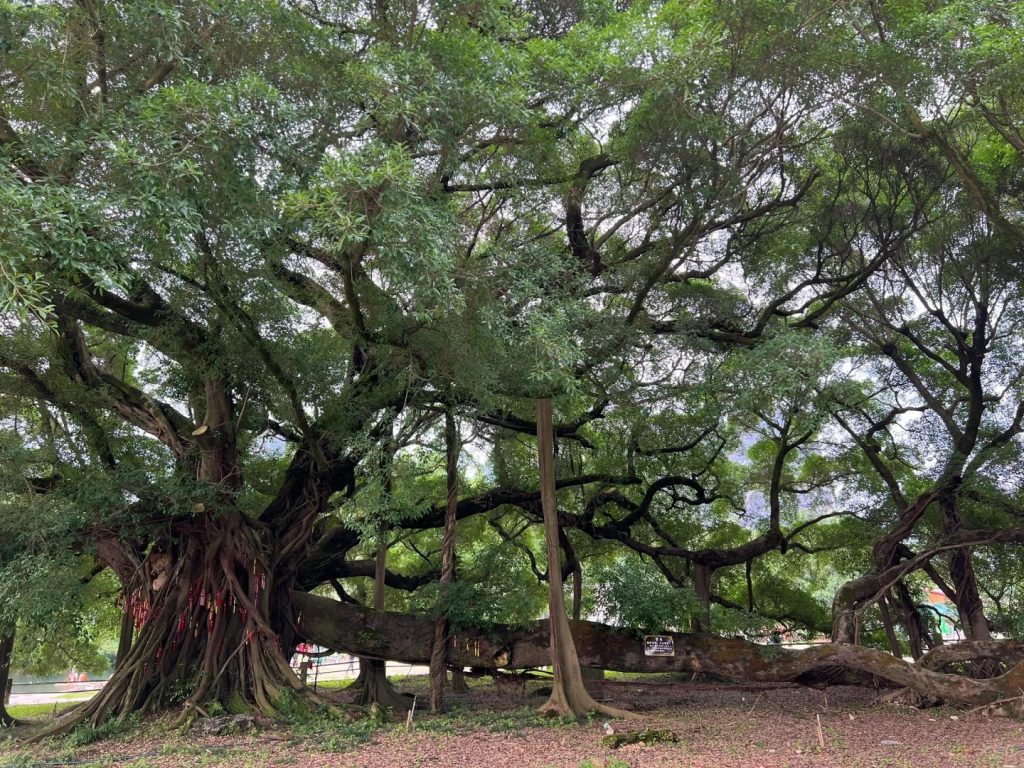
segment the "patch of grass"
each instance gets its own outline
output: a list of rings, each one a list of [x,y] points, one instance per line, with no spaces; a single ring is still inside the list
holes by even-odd
[[[605,670],[605,679],[616,681],[639,682],[652,682],[671,683],[680,682],[684,676],[687,680],[691,676],[689,673],[682,675],[678,673],[655,673],[633,672],[624,672],[609,670]]]
[[[299,740],[315,740],[315,749],[328,752],[346,752],[368,742],[378,732],[392,728],[388,711],[381,713],[376,717],[362,717],[358,719],[348,719],[317,708],[311,708],[299,698],[286,695],[279,704],[278,711],[288,722],[295,737]]]
[[[18,719],[44,718],[48,718],[52,716],[55,710],[55,705],[52,703],[43,703],[41,704],[14,705],[6,707],[9,714]],[[68,709],[66,705],[63,709]]]
[[[102,765],[102,761],[91,761],[87,763],[77,760],[75,753],[71,750],[64,749],[56,752],[48,753],[45,756],[26,750],[0,755],[0,768],[52,768],[56,766],[75,765],[79,768],[91,768]]]
[[[425,675],[413,675],[394,673],[389,670],[388,678],[394,686],[406,692],[419,694],[429,692],[429,677]],[[342,690],[350,686],[356,679],[343,679],[317,680],[316,689]],[[485,688],[493,686],[493,678],[488,675],[476,676],[470,675],[465,678],[468,688]],[[311,688],[314,677],[310,676],[308,683]]]
[[[843,737],[839,730],[827,726],[824,730],[825,734],[828,738],[830,747],[833,750],[843,751],[846,747]]]
[[[6,708],[9,714],[18,719],[49,718],[53,716],[55,709],[58,715],[90,699],[92,695],[84,697],[80,694],[68,693],[59,695],[49,702],[30,704],[8,705]]]
[[[629,764],[616,758],[610,758],[606,761],[592,758],[583,761],[579,766],[579,768],[630,768]]]
[[[210,745],[175,742],[170,742],[156,746],[154,751],[155,755],[160,756],[187,757],[192,758],[187,762],[187,766],[198,766],[218,763],[231,758],[241,757],[247,754],[247,747],[240,747],[221,745]]]
[[[391,729],[390,725],[378,722],[370,717],[352,722],[346,723],[335,720],[335,728],[321,731],[317,735],[317,747],[327,752],[347,752],[370,741],[377,733]]]

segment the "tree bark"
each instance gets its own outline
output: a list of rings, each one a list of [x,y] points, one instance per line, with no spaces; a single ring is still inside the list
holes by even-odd
[[[454,548],[457,519],[459,438],[456,421],[450,409],[445,415],[446,479],[446,507],[442,543],[442,557],[440,579],[440,597],[442,605],[446,604],[444,591],[454,580]],[[436,619],[429,669],[431,712],[443,711],[443,693],[446,676],[448,625],[447,617],[441,611]]]
[[[582,596],[582,570],[581,565],[577,559],[572,572],[573,580],[572,615],[573,620],[579,621],[581,618]]]
[[[571,609],[571,618],[577,622],[581,617],[582,595],[582,570],[580,561],[566,531],[559,527],[559,542],[566,559],[566,567],[562,573],[571,573],[573,587]]]
[[[949,571],[954,592],[953,598],[959,614],[962,628],[968,641],[987,641],[992,638],[973,567],[973,554],[970,547],[966,546],[952,551],[949,558]],[[939,498],[939,505],[943,515],[943,526],[946,533],[954,533],[962,527],[962,519],[959,512],[958,491],[961,486],[961,479],[957,475]],[[1002,672],[1001,666],[995,660],[983,659],[971,663],[975,677],[994,677]]]
[[[642,634],[633,630],[586,622],[571,622],[572,638],[578,661],[585,666],[627,672],[708,672],[737,682],[791,682],[813,685],[823,682],[870,685],[875,677],[895,686],[906,686],[928,697],[966,706],[980,706],[1020,695],[1018,688],[1024,687],[1024,645],[1010,641],[991,641],[982,645],[944,646],[924,656],[921,663],[912,663],[875,649],[849,644],[825,644],[798,651],[705,634],[672,634],[675,648],[674,656],[645,656]],[[424,665],[429,659],[434,621],[400,613],[384,613],[296,591],[295,604],[307,617],[303,630],[308,640],[339,651]],[[449,651],[450,664],[497,670],[497,660],[503,661],[502,669],[526,669],[552,665],[551,623],[544,620],[526,629],[496,625],[460,635]],[[933,671],[932,666],[978,658],[1000,658],[1017,665],[999,678],[981,680]],[[836,667],[847,671],[843,676],[835,677]]]
[[[397,692],[388,681],[386,673],[386,659],[369,658],[365,662],[365,678],[363,674],[364,667],[361,662],[360,677],[364,679],[355,699],[355,703],[368,706],[376,705],[380,707],[397,711],[411,709],[411,699]],[[379,533],[376,561],[373,602],[375,611],[384,611],[387,543],[383,526]]]
[[[547,568],[550,624],[550,657],[554,676],[550,698],[539,708],[540,712],[558,716],[573,715],[579,717],[590,711],[597,711],[613,717],[629,717],[630,713],[600,704],[594,700],[584,685],[579,661],[564,603],[563,584],[560,563],[559,530],[555,480],[551,401],[547,399],[539,399],[537,428],[541,494],[548,564]]]
[[[694,617],[691,623],[694,632],[711,632],[710,614],[711,592],[711,581],[714,570],[704,564],[696,563],[693,566],[693,583],[695,592],[699,601],[700,611],[699,615]]]
[[[6,708],[6,698],[10,675],[10,668],[12,659],[15,636],[13,630],[0,634],[0,727],[9,727],[15,724],[15,720],[8,712]]]
[[[360,691],[365,687],[369,673],[370,660],[360,655],[357,660],[359,669],[357,676],[351,684],[345,689],[351,693],[355,693]]]
[[[876,594],[883,585],[879,575],[884,573],[898,561],[901,547],[927,509],[940,495],[934,489],[918,496],[913,503],[907,504],[901,495],[897,498],[904,506],[900,512],[897,524],[876,541],[872,549],[870,571],[841,585],[836,592],[833,601],[833,620],[831,638],[834,643],[855,644],[859,636],[858,610],[864,607],[863,603]]]
[[[932,639],[927,631],[919,611],[912,598],[905,581],[900,580],[895,587],[893,593],[895,598],[893,602],[900,610],[903,625],[907,633],[912,658],[916,660],[922,657],[926,647],[931,648],[933,644]]]
[[[452,692],[461,694],[469,691],[468,685],[465,679],[465,675],[462,668],[452,668],[451,673],[451,682]]]
[[[950,558],[950,572],[955,592],[955,600],[966,638],[973,641],[983,641],[991,639],[989,623],[985,614],[973,568],[971,548],[964,547],[953,552]]]
[[[124,610],[122,614],[117,653],[116,654],[114,668],[116,669],[122,666],[131,649],[135,628],[133,615],[130,611]]]
[[[984,659],[997,660],[1011,666],[1024,662],[1024,643],[1010,640],[990,640],[986,641],[964,641],[956,644],[939,646],[930,651],[919,660],[919,665],[939,672],[948,665]]]
[[[859,621],[857,613],[858,603],[872,595],[877,589],[879,580],[871,573],[841,584],[833,597],[832,614],[832,625],[831,642],[836,643],[856,644],[859,636]]]
[[[887,596],[880,599],[878,604],[884,628],[890,648],[891,653],[897,658],[902,658],[903,654],[895,631],[891,614],[889,607],[889,600],[891,598]]]
[[[951,555],[949,569],[955,592],[955,601],[966,638],[970,641],[988,641],[992,639],[988,620],[985,613],[973,567],[972,552],[968,546],[954,551]],[[973,660],[971,667],[975,677],[984,678],[995,677],[1003,671],[1001,666],[997,661],[990,659]]]
[[[406,711],[410,709],[412,704],[412,698],[396,691],[387,678],[386,671],[386,661],[381,659],[366,659],[366,677],[353,703],[368,706],[378,705],[378,707],[395,711]]]
[[[327,704],[310,692],[304,690],[289,665],[282,647],[281,632],[292,620],[283,614],[291,584],[285,579],[278,583],[279,571],[269,555],[263,530],[237,511],[217,509],[188,520],[188,530],[174,537],[158,578],[151,571],[152,554],[131,584],[125,608],[135,624],[135,640],[101,692],[37,735],[37,739],[65,731],[84,721],[95,725],[110,717],[122,718],[138,710],[155,710],[181,700],[182,690],[187,693],[179,723],[188,726],[207,701],[218,701],[229,711],[258,710],[272,716],[286,690],[311,703]]]

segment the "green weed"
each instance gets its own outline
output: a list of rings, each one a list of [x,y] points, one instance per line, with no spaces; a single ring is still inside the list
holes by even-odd
[[[74,728],[67,737],[67,745],[72,748],[85,746],[98,741],[110,739],[124,734],[129,731],[138,727],[140,720],[136,713],[123,718],[111,718],[102,722],[97,726],[88,723],[84,723]]]

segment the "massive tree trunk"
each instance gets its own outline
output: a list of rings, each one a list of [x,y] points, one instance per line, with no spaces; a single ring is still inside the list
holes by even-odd
[[[459,437],[454,415],[449,410],[445,415],[446,479],[446,504],[442,543],[442,557],[440,579],[441,599],[445,598],[444,591],[454,580],[454,548],[457,518]],[[443,709],[443,692],[446,675],[448,624],[446,616],[440,613],[435,620],[435,628],[431,651],[429,675],[430,683],[430,710],[437,713]]]
[[[365,659],[365,677],[356,697],[354,703],[366,706],[374,706],[395,711],[405,711],[411,708],[412,699],[396,691],[387,678],[386,661],[382,659]]]
[[[121,717],[135,711],[182,705],[181,723],[187,723],[205,711],[204,702],[217,701],[230,711],[258,710],[272,715],[286,690],[315,699],[311,694],[301,692],[301,683],[290,669],[280,638],[284,629],[293,634],[288,602],[293,568],[288,562],[279,570],[262,530],[237,511],[203,512],[183,525],[164,553],[151,553],[130,589],[125,607],[134,624],[136,639],[117,666],[109,682],[94,698],[72,711],[44,734],[63,731],[84,720],[96,724],[110,716]]]
[[[706,634],[672,634],[675,653],[671,656],[645,656],[643,636],[633,630],[586,622],[571,622],[572,637],[579,662],[588,667],[627,672],[708,672],[734,681],[767,683],[774,682],[871,684],[876,678],[895,686],[907,686],[926,697],[964,706],[980,706],[1019,696],[1024,683],[1024,645],[1010,641],[965,644],[939,648],[924,656],[920,663],[911,663],[874,648],[845,644],[823,644],[799,651]],[[297,591],[294,601],[307,617],[303,629],[308,640],[333,649],[420,665],[428,661],[433,633],[433,620],[404,614],[379,612]],[[524,629],[497,625],[458,636],[449,651],[450,663],[487,669],[526,669],[552,665],[550,622],[543,621]],[[934,671],[944,664],[992,657],[1017,665],[998,678],[980,680]],[[836,668],[848,671],[845,676],[835,676]]]
[[[559,716],[570,715],[581,716],[590,711],[598,711],[613,717],[626,717],[629,713],[597,703],[584,686],[581,670],[564,602],[562,571],[560,565],[559,531],[554,466],[552,416],[550,399],[540,399],[538,403],[537,429],[542,509],[544,521],[548,565],[547,569],[550,623],[550,657],[554,675],[551,696],[538,711]]]
[[[991,639],[989,624],[985,613],[973,567],[971,548],[965,547],[954,551],[950,557],[950,575],[953,581],[955,600],[965,635],[968,640],[982,641]]]
[[[949,572],[954,593],[953,597],[965,636],[970,641],[987,641],[992,638],[973,567],[973,554],[970,547],[966,546],[953,551],[949,558]],[[943,527],[947,534],[954,533],[962,527],[962,519],[959,512],[957,491],[962,483],[957,475],[948,488],[939,498],[939,505],[943,515]],[[994,677],[1002,672],[1001,664],[989,658],[972,662],[972,669],[976,677]]]
[[[953,581],[956,604],[965,636],[970,641],[990,641],[991,637],[989,622],[985,613],[973,567],[971,548],[965,547],[954,551],[950,557],[950,575]],[[971,668],[975,677],[984,678],[995,677],[1003,671],[998,661],[991,659],[980,659],[972,662]]]
[[[463,668],[459,667],[453,667],[451,673],[451,685],[453,693],[461,694],[469,692],[469,688],[465,678],[465,674]]]
[[[833,642],[852,644],[859,640],[859,612],[869,605],[869,601],[880,593],[887,584],[885,576],[899,560],[904,541],[913,531],[914,527],[930,505],[939,497],[937,491],[932,490],[918,496],[912,503],[906,504],[900,513],[897,524],[876,541],[872,549],[871,568],[868,573],[844,583],[837,590],[833,600],[833,618],[831,638]]]
[[[836,643],[855,644],[859,639],[860,620],[858,614],[858,609],[861,602],[875,593],[879,585],[879,580],[873,574],[867,574],[844,583],[837,590],[833,598],[832,611],[832,625],[831,642]]]
[[[6,632],[0,632],[0,727],[11,727],[16,720],[6,711],[6,696],[7,688],[10,677],[10,671],[15,637],[13,630]]]
[[[98,534],[96,555],[117,572],[126,589],[126,606],[135,626],[135,639],[103,690],[33,738],[65,731],[84,721],[96,724],[109,717],[123,717],[135,711],[181,706],[180,723],[187,724],[205,711],[205,702],[216,701],[230,711],[256,710],[272,716],[286,692],[317,707],[329,705],[303,687],[286,660],[303,618],[292,614],[290,597],[296,583],[297,569],[308,549],[315,522],[332,494],[351,480],[356,460],[338,455],[335,441],[309,439],[296,450],[278,491],[256,522],[238,508],[236,499],[242,480],[230,383],[209,375],[191,395],[195,411],[204,413],[202,421],[194,430],[180,414],[171,419],[165,410],[142,399],[127,414],[152,419],[151,431],[172,448],[182,474],[201,483],[190,512],[146,519],[159,531],[158,544],[139,567],[132,554],[110,531]],[[80,333],[74,340],[76,359],[89,359]]]

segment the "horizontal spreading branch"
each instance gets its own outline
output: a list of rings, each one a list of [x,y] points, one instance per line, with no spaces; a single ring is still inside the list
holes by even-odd
[[[874,676],[896,686],[906,686],[923,695],[966,706],[984,706],[1020,694],[1018,689],[1024,685],[1024,664],[1019,664],[998,678],[979,680],[938,672],[919,664],[910,663],[879,650],[851,644],[830,643],[797,650],[710,635],[670,633],[675,648],[672,656],[646,656],[643,635],[635,630],[588,622],[572,622],[572,633],[582,667],[631,672],[707,672],[737,681],[812,683],[856,679],[858,675]],[[431,618],[377,611],[303,593],[294,594],[294,609],[303,613],[302,633],[307,640],[331,649],[365,657],[421,664],[428,662],[434,623]],[[544,620],[524,629],[495,625],[471,631],[454,630],[449,639],[449,664],[487,669],[530,669],[551,665],[548,623]],[[852,674],[844,678],[834,675],[837,668]]]

